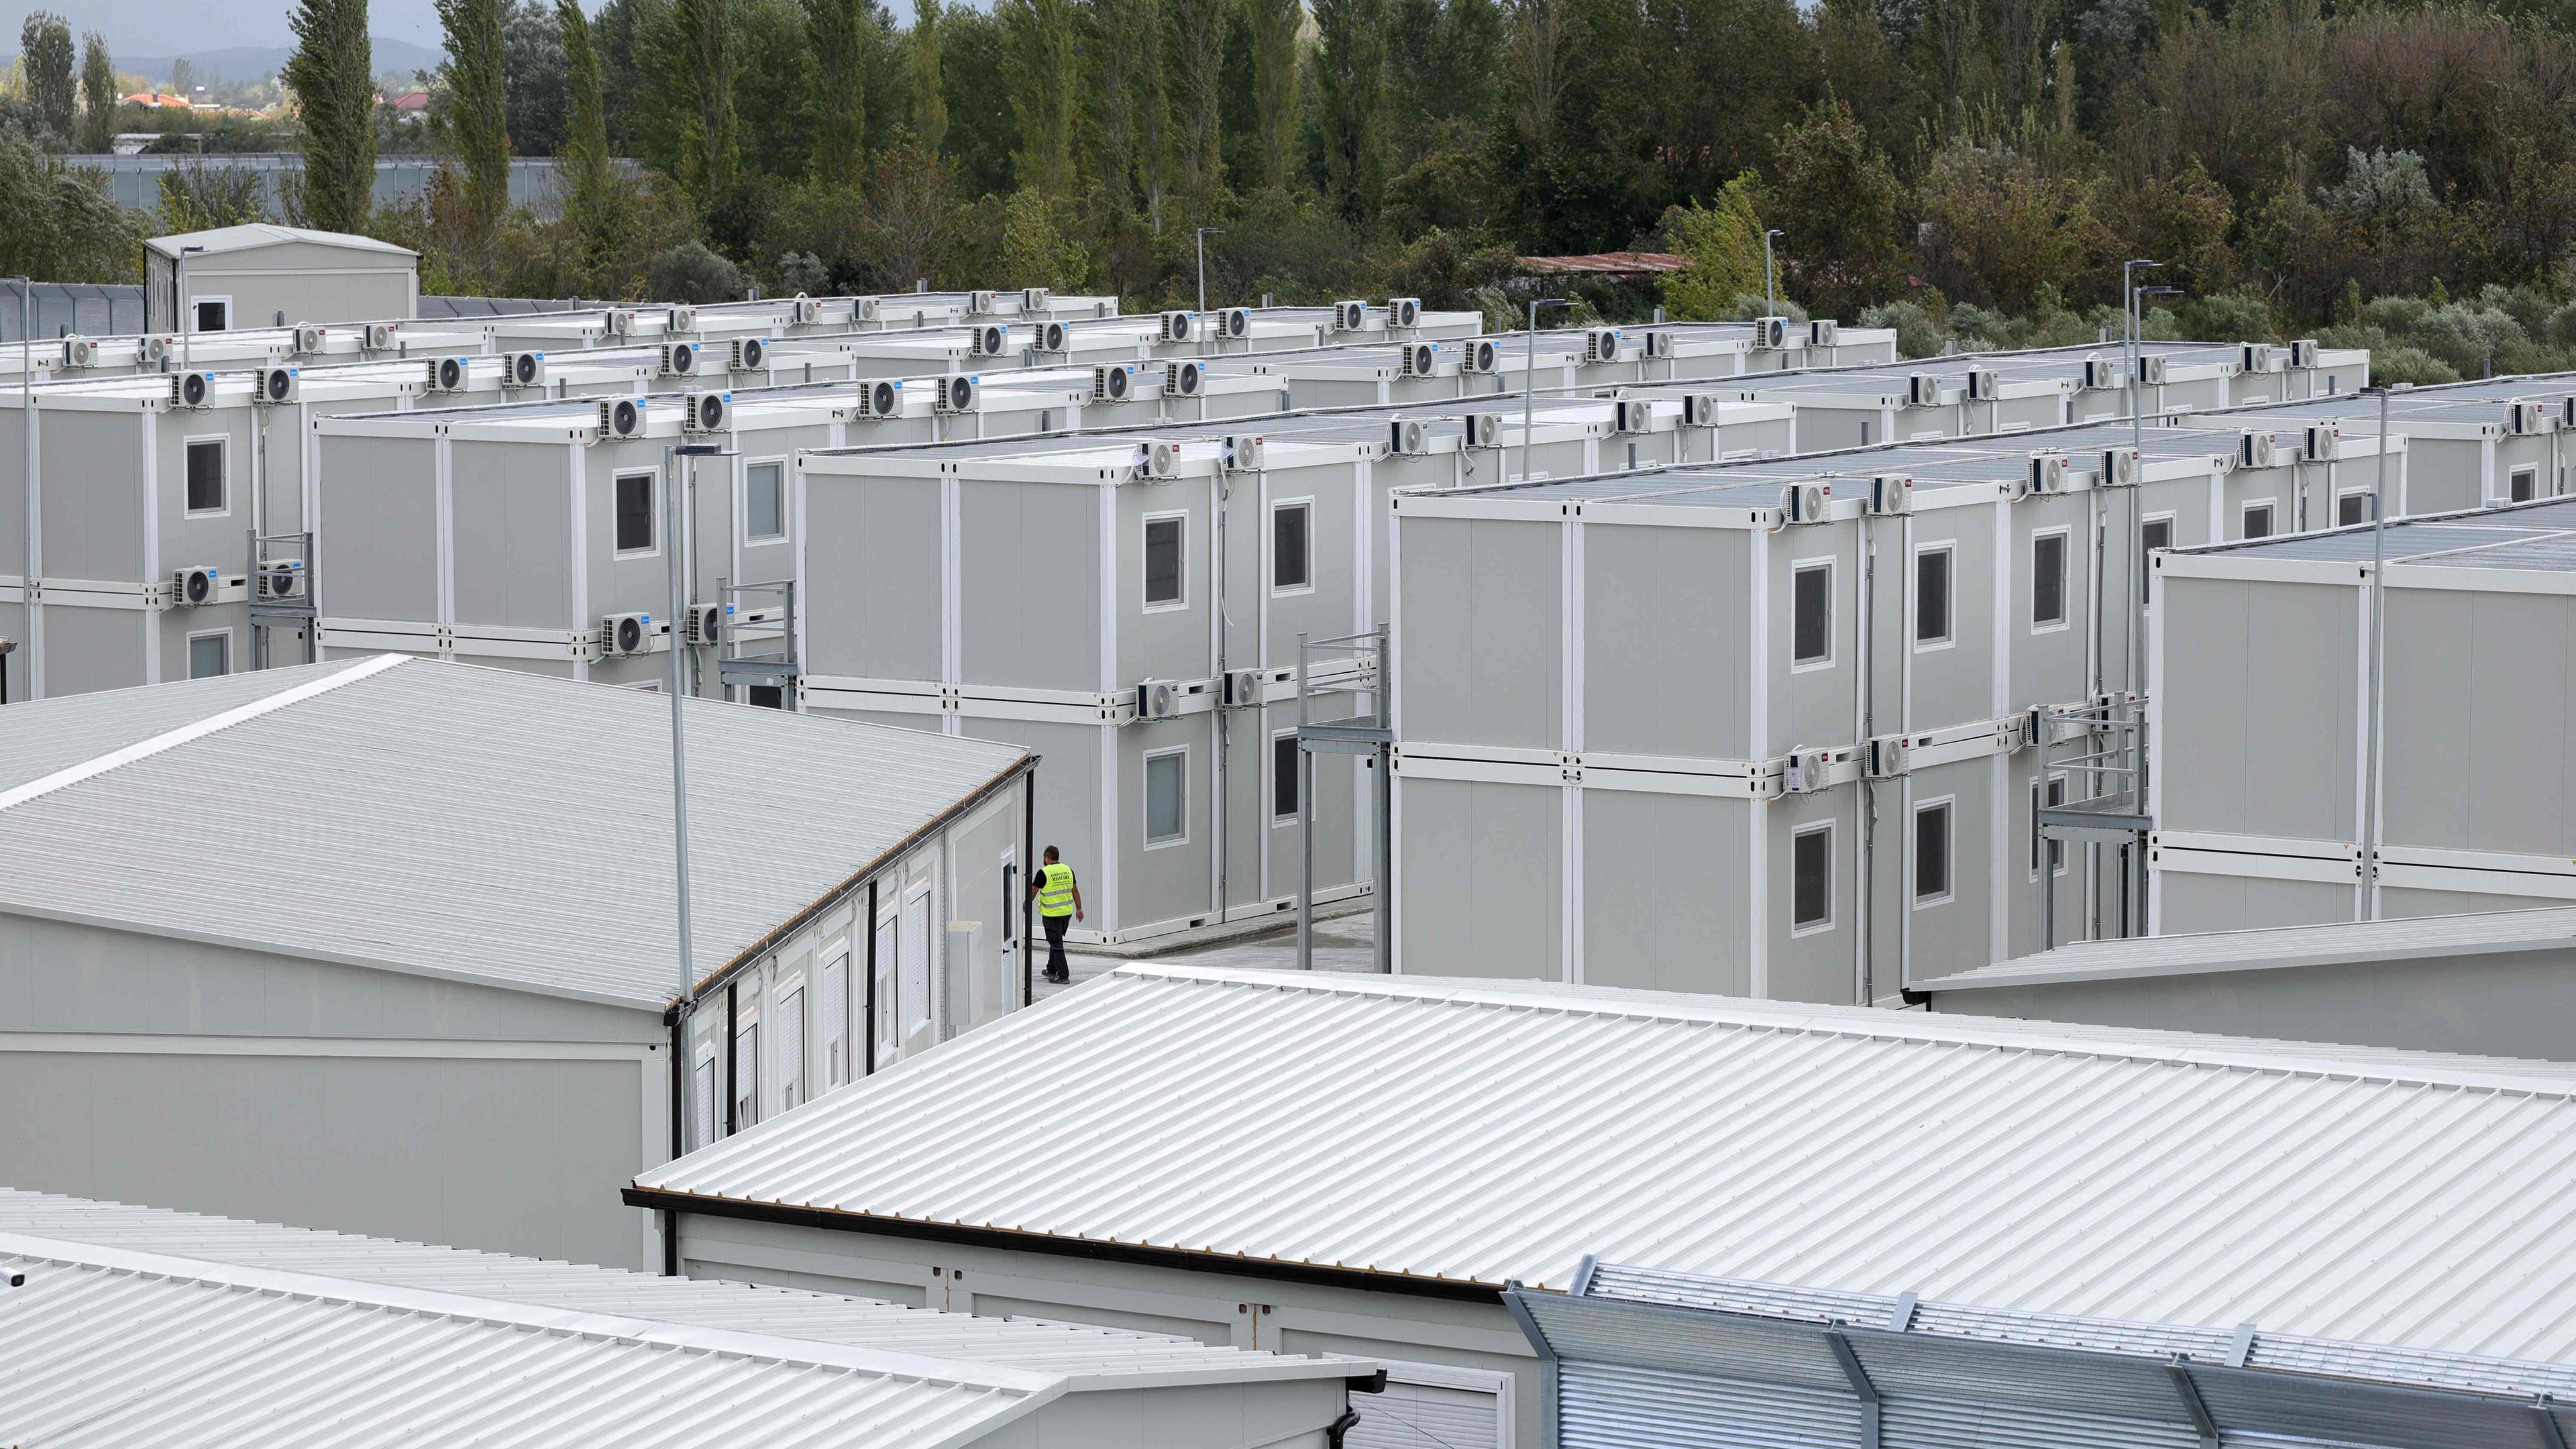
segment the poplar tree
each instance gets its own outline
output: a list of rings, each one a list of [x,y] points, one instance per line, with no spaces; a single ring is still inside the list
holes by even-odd
[[[585,229],[596,235],[608,214],[611,179],[601,65],[580,0],[555,0],[555,15],[565,59],[568,102],[567,128],[561,159],[570,184],[569,208]]]
[[[694,100],[684,161],[687,176],[701,204],[713,210],[729,204],[735,193],[739,154],[738,129],[733,97],[738,62],[729,0],[677,0],[674,15],[687,75],[682,78]]]
[[[1226,17],[1225,0],[1168,0],[1175,188],[1189,206],[1194,222],[1222,185],[1221,114]]]
[[[324,230],[358,231],[372,215],[376,149],[373,119],[375,96],[367,0],[302,0],[290,23],[299,43],[282,76],[296,94],[302,123],[304,165],[301,208],[307,223]]]
[[[502,0],[436,0],[448,58],[442,70],[449,90],[449,125],[466,172],[468,204],[478,228],[488,229],[507,205],[510,146],[505,113]]]
[[[1314,11],[1318,30],[1317,78],[1328,179],[1345,215],[1357,221],[1373,215],[1383,186],[1387,148],[1384,123],[1386,83],[1386,17],[1384,0],[1316,0]]]
[[[22,24],[22,71],[30,105],[45,127],[68,140],[72,136],[77,118],[75,79],[76,54],[70,28],[60,15],[40,10],[28,13]]]
[[[936,158],[944,142],[948,119],[944,94],[939,25],[941,0],[917,0],[917,17],[912,33],[912,127],[916,145],[926,156]]]
[[[1304,10],[1300,0],[1246,0],[1252,47],[1254,105],[1264,181],[1270,188],[1285,189],[1290,181],[1289,147],[1297,125],[1297,41]]]
[[[94,154],[105,153],[111,149],[115,132],[114,122],[119,101],[115,72],[106,41],[95,31],[85,36],[82,82],[84,107],[81,140],[82,148]]]
[[[1001,0],[996,12],[1003,23],[1007,39],[1006,66],[1011,104],[1020,137],[1013,164],[1017,183],[1053,200],[1070,196],[1074,182],[1073,148],[1077,91],[1077,53],[1072,0]]]
[[[863,0],[803,0],[811,56],[812,108],[813,121],[811,171],[816,180],[856,185],[863,171],[866,127],[864,66],[862,55]]]

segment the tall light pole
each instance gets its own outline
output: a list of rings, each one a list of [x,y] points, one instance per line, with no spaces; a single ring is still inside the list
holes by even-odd
[[[180,315],[183,348],[183,371],[192,368],[192,339],[193,304],[185,285],[185,266],[187,257],[205,252],[206,248],[198,245],[182,246],[174,265],[174,308]]]
[[[2364,883],[2361,919],[2378,919],[2377,891],[2380,877],[2377,834],[2381,783],[2379,762],[2384,756],[2381,741],[2384,679],[2385,533],[2389,446],[2388,413],[2391,387],[2382,384],[2364,390],[2379,397],[2378,456],[2372,502],[2373,542],[2370,597],[2370,651],[2368,683],[2369,729],[2362,836]]]
[[[1778,315],[1774,274],[1772,239],[1786,234],[1778,229],[1767,229],[1763,234],[1765,262],[1766,308],[1769,315]]]
[[[726,449],[717,444],[686,444],[666,447],[662,475],[666,527],[663,542],[666,553],[671,606],[668,620],[671,757],[673,788],[677,939],[679,982],[677,1008],[683,1023],[681,1038],[684,1042],[695,982],[688,841],[684,706],[686,695],[683,652],[685,599],[680,540],[685,520],[673,467],[674,459],[685,458],[692,475],[697,457],[725,455]],[[684,1154],[691,1146],[689,1115],[691,1097],[681,1104],[680,1146]]]
[[[1213,227],[1200,227],[1195,229],[1197,284],[1197,305],[1200,313],[1205,313],[1207,306],[1205,283],[1205,238],[1212,234],[1222,234],[1224,229]]]
[[[17,287],[21,304],[21,439],[24,524],[21,596],[28,647],[26,698],[39,697],[35,682],[39,656],[35,612],[37,580],[38,497],[36,479],[36,455],[32,416],[32,319],[31,280],[24,274],[6,278]],[[0,683],[0,702],[5,702],[5,683]]]
[[[1533,417],[1535,335],[1537,328],[1537,315],[1542,308],[1565,308],[1572,304],[1564,299],[1534,298],[1529,305],[1529,327],[1525,347],[1524,396],[1524,428],[1522,440],[1522,477],[1525,482],[1529,472],[1530,452]]]

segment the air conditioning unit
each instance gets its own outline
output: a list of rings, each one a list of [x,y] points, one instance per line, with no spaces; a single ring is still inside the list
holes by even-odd
[[[1783,350],[1789,346],[1789,318],[1777,316],[1757,317],[1754,322],[1754,347],[1764,350]]]
[[[2064,491],[2070,471],[2070,460],[2064,453],[2035,453],[2030,456],[2029,479],[2029,492],[2037,494],[2055,494]]]
[[[978,387],[974,375],[952,374],[940,382],[934,404],[934,411],[945,414],[966,414],[976,410]]]
[[[1830,492],[1829,485],[1821,482],[1809,482],[1791,485],[1783,490],[1782,507],[1789,523],[1808,524],[1823,521]]]
[[[2139,452],[2134,448],[2114,448],[2103,451],[2100,476],[2103,486],[2114,487],[2129,487],[2138,485],[2141,478],[2141,460]]]
[[[427,391],[437,393],[454,393],[466,390],[468,379],[467,369],[463,359],[451,356],[428,359],[425,363],[425,387]]]
[[[2317,366],[2318,342],[2313,339],[2296,339],[2288,344],[2289,354],[2288,365],[2294,369],[2311,369]]]
[[[1161,721],[1173,718],[1178,714],[1179,689],[1170,682],[1148,679],[1135,686],[1135,718],[1140,721]]]
[[[1670,332],[1650,331],[1643,335],[1643,354],[1650,359],[1672,359],[1675,355],[1675,338]]]
[[[284,601],[303,597],[306,590],[306,576],[302,560],[273,560],[261,564],[253,575],[253,586],[255,598],[265,601]]]
[[[1941,398],[1940,380],[1936,377],[1922,374],[1912,374],[1907,377],[1905,404],[1910,407],[1928,407],[1937,405]]]
[[[690,342],[664,343],[659,350],[659,373],[663,376],[694,376],[698,370],[698,344]]]
[[[1620,348],[1620,334],[1617,329],[1590,329],[1585,332],[1585,362],[1590,363],[1616,362],[1619,358]]]
[[[1399,419],[1390,420],[1389,448],[1391,453],[1402,455],[1420,455],[1428,452],[1428,431],[1424,422],[1418,419]]]
[[[2237,461],[2240,466],[2255,468],[2271,468],[2277,463],[2275,440],[2270,432],[2248,431],[2241,435]]]
[[[172,575],[172,602],[178,607],[197,607],[212,604],[223,582],[219,568],[201,567],[178,567]]]
[[[1393,328],[1410,329],[1419,327],[1422,305],[1419,298],[1407,297],[1390,298],[1386,305],[1389,326]]]
[[[1228,436],[1223,443],[1223,465],[1228,472],[1259,472],[1266,466],[1266,439],[1262,434]]]
[[[599,649],[602,658],[636,656],[647,652],[652,631],[652,615],[644,612],[610,614],[603,617],[599,627]]]
[[[2148,355],[2138,358],[2138,373],[2141,383],[2150,386],[2162,386],[2166,379],[2166,359],[2160,355]]]
[[[674,305],[668,309],[666,316],[666,332],[672,334],[696,332],[699,326],[697,310],[692,306]]]
[[[1227,309],[1220,316],[1220,335],[1228,338],[1239,339],[1248,337],[1251,320],[1250,310],[1238,307]]]
[[[1400,374],[1409,377],[1428,377],[1433,375],[1436,353],[1435,345],[1428,343],[1413,343],[1400,348]]]
[[[2339,456],[2340,427],[2335,423],[2310,424],[2305,430],[2303,453],[2309,461],[2331,461]]]
[[[305,324],[294,328],[294,350],[300,355],[310,355],[320,353],[325,347],[326,330],[317,325]]]
[[[970,334],[970,356],[992,358],[1004,356],[1009,346],[1009,329],[1003,324],[986,324],[975,327]]]
[[[900,416],[902,382],[897,380],[880,379],[860,385],[856,410],[858,416],[882,418]]]
[[[300,395],[299,380],[299,369],[286,366],[274,366],[257,373],[254,402],[268,405],[283,405],[296,401]]]
[[[1122,402],[1128,399],[1132,390],[1132,367],[1122,364],[1094,367],[1091,396],[1096,401]]]
[[[1712,428],[1719,425],[1720,407],[1720,398],[1713,394],[1690,394],[1684,398],[1683,421],[1689,427]]]
[[[602,315],[602,326],[605,334],[614,337],[630,337],[634,334],[636,314],[631,308],[609,308]],[[370,346],[375,345],[371,334]]]
[[[1652,405],[1643,398],[1624,398],[1614,401],[1614,432],[1622,434],[1642,434],[1654,431]]]
[[[1060,354],[1068,351],[1068,334],[1065,326],[1062,322],[1049,321],[1040,326],[1036,333],[1035,349],[1043,352]]]
[[[1052,299],[1050,289],[1042,287],[1023,288],[1020,294],[1020,309],[1025,314],[1038,314],[1046,312],[1050,308]]]
[[[1236,669],[1227,671],[1221,676],[1222,702],[1229,708],[1241,708],[1257,706],[1263,703],[1266,690],[1263,670],[1258,669]]]
[[[364,345],[370,351],[390,349],[398,346],[398,328],[392,323],[377,322],[365,324]]]
[[[1913,511],[1914,478],[1904,475],[1876,475],[1869,480],[1868,513],[1883,517],[1908,515]]]
[[[2576,429],[2576,394],[2570,394],[2559,401],[2559,426],[2565,429]]]
[[[2122,385],[2118,364],[2109,359],[2096,355],[2087,357],[2083,363],[2082,387],[2087,390],[2113,389]]]
[[[1971,401],[1994,402],[1999,396],[1999,375],[1991,370],[1981,369],[1971,369],[1967,375],[1967,396]]]
[[[546,378],[545,353],[534,351],[519,351],[502,354],[502,381],[505,388],[543,387]]]
[[[1901,778],[1910,771],[1910,744],[1903,736],[1884,736],[1867,741],[1864,753],[1864,768],[1869,779],[1878,780]]]
[[[1196,321],[1194,314],[1187,311],[1167,311],[1160,314],[1160,339],[1165,342],[1187,342],[1194,338]]]
[[[863,297],[853,302],[853,320],[860,322],[875,322],[881,320],[882,308],[881,299],[874,297]]]
[[[2269,373],[2283,371],[2288,363],[2287,355],[2267,344],[2249,343],[2241,347],[2241,370],[2246,373]]]
[[[630,398],[602,399],[598,405],[598,428],[602,438],[629,439],[642,437],[645,433],[645,413],[642,399]]]
[[[1177,476],[1179,467],[1179,443],[1169,440],[1156,440],[1140,445],[1137,466],[1138,476],[1150,480],[1168,480]]]
[[[790,315],[791,325],[810,326],[819,323],[821,316],[821,303],[801,292],[792,299]]]
[[[1793,750],[1785,759],[1784,786],[1788,794],[1814,793],[1828,788],[1831,751],[1820,748]]]
[[[65,364],[69,368],[89,368],[97,365],[99,356],[97,340],[70,334],[63,339]]]
[[[2509,405],[2507,420],[2509,434],[2517,436],[2539,434],[2549,430],[2550,419],[2545,405],[2537,402],[2517,401]]]
[[[1831,348],[1838,346],[1838,322],[1833,319],[1816,319],[1810,321],[1808,328],[1808,345],[1812,347]]]
[[[1194,397],[1200,394],[1204,379],[1203,365],[1195,360],[1185,360],[1166,364],[1163,387],[1166,394],[1183,397]]]
[[[725,606],[713,603],[694,603],[689,605],[683,618],[683,639],[689,645],[710,647],[720,645],[722,641]]]
[[[1358,332],[1366,329],[1367,305],[1364,301],[1348,300],[1334,304],[1332,330],[1338,332]]]
[[[170,383],[170,401],[173,407],[200,409],[210,406],[213,391],[215,374],[205,371],[190,371],[171,375]]]
[[[684,433],[715,433],[727,430],[730,424],[730,392],[693,392],[682,394],[682,429]]]
[[[729,366],[731,370],[759,370],[765,363],[767,344],[766,339],[754,337],[734,339],[729,344]]]
[[[993,315],[996,305],[996,294],[988,290],[975,290],[968,293],[968,313],[972,316],[986,316]]]
[[[1461,370],[1469,374],[1488,375],[1499,371],[1499,350],[1494,340],[1481,338],[1470,341],[1462,351]]]

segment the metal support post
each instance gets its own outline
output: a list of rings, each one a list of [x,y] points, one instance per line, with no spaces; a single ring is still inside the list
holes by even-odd
[[[1852,1391],[1859,1400],[1859,1449],[1879,1449],[1881,1438],[1881,1404],[1879,1394],[1851,1346],[1839,1323],[1825,1332],[1825,1338]]]
[[[1387,743],[1375,755],[1376,787],[1373,797],[1376,809],[1373,953],[1375,968],[1380,975],[1392,975],[1392,911],[1393,897],[1392,846],[1392,774],[1394,768],[1390,693],[1392,682],[1392,633],[1390,627],[1380,627],[1379,633],[1375,723]]]
[[[1772,239],[1786,234],[1777,228],[1764,231],[1763,240],[1765,263],[1766,308],[1769,315],[1778,315],[1774,274]]]
[[[1560,308],[1570,306],[1570,302],[1560,299],[1533,298],[1529,305],[1527,334],[1525,346],[1524,393],[1524,429],[1522,437],[1522,462],[1521,481],[1527,482],[1529,476],[1534,415],[1533,410],[1535,340],[1538,312],[1543,308]]]
[[[2379,853],[2378,828],[2384,680],[2386,491],[2389,448],[2388,416],[2390,388],[2382,386],[2373,389],[2379,396],[2378,458],[2372,503],[2373,539],[2369,609],[2370,647],[2368,687],[2368,752],[2363,765],[2366,779],[2361,836],[2363,877],[2361,920],[2378,919]]]
[[[1308,691],[1308,635],[1300,631],[1296,636],[1296,676],[1299,732],[1298,773],[1301,870],[1296,936],[1298,968],[1312,970],[1313,819],[1313,781],[1312,756],[1305,743],[1305,732],[1309,724]]]
[[[26,699],[41,698],[36,679],[40,650],[36,620],[37,570],[37,540],[39,533],[39,508],[36,477],[37,455],[33,433],[32,388],[32,305],[30,277],[21,275],[10,278],[17,286],[21,303],[21,430],[24,568],[22,572],[21,597],[28,646]],[[5,680],[0,678],[0,702],[5,702]],[[5,670],[5,661],[0,659],[0,670]]]
[[[689,858],[682,638],[680,622],[684,605],[679,538],[681,521],[680,492],[673,474],[673,461],[681,455],[693,457],[723,451],[710,445],[667,446],[661,472],[667,528],[665,543],[671,610],[666,626],[670,636],[670,667],[669,676],[678,976],[677,1005],[685,1018],[695,986],[691,912],[691,874]],[[726,1045],[730,1062],[731,1042]]]

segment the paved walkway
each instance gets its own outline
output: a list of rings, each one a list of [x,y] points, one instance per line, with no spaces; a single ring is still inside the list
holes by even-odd
[[[1283,931],[1194,950],[1178,951],[1149,959],[1155,963],[1237,968],[1292,970],[1297,968],[1296,938],[1293,924]],[[1368,974],[1375,971],[1373,912],[1361,912],[1317,922],[1313,928],[1315,969]],[[1128,963],[1120,959],[1067,951],[1073,986]],[[1041,974],[1036,983],[1037,998],[1042,1001],[1070,987],[1046,981]],[[1045,952],[1041,937],[1037,965],[1043,971]]]

